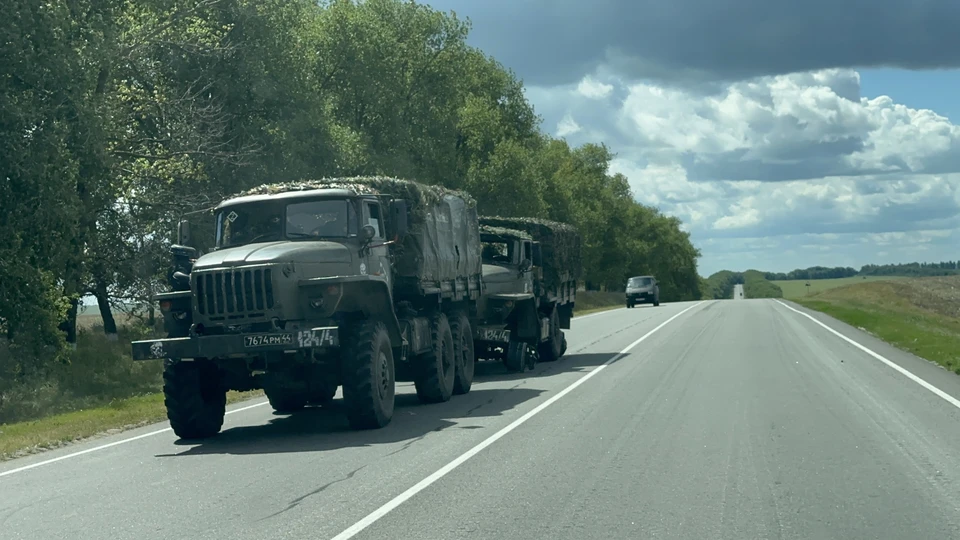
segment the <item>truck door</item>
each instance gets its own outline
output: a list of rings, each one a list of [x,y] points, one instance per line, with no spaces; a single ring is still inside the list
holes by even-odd
[[[536,271],[535,267],[531,269],[523,275],[524,289],[524,293],[529,292],[538,293],[534,289],[534,275]],[[520,257],[521,263],[528,260],[532,265],[533,259],[531,243],[528,241],[521,241],[521,248]]]
[[[386,240],[385,222],[380,204],[373,201],[364,201],[363,206],[363,220],[362,225],[371,225],[376,231],[375,235],[369,246],[371,246],[367,271],[370,275],[382,277],[392,292],[392,275],[388,248],[385,244]]]

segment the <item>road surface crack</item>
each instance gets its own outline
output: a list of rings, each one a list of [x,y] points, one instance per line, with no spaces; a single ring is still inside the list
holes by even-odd
[[[429,433],[428,432],[407,442],[400,448],[388,454],[383,457],[390,457],[394,455],[404,451],[410,448],[414,444],[424,439]]]
[[[290,502],[286,508],[275,513],[260,519],[259,521],[263,521],[278,516],[287,512],[300,505],[305,500],[322,492],[333,485],[351,479],[354,475],[367,466],[366,464],[348,473],[344,478],[343,478],[329,482],[310,492],[297,498]]]

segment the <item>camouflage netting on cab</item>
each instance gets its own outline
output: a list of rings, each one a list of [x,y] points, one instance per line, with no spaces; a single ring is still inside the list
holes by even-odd
[[[532,240],[533,238],[527,233],[521,230],[487,225],[480,225],[480,231],[481,235],[489,234],[504,237],[515,237],[527,240]]]
[[[497,227],[522,230],[530,234],[533,239],[540,242],[543,260],[544,278],[548,284],[555,284],[566,279],[579,279],[582,273],[581,242],[580,236],[576,228],[568,224],[534,218],[511,218],[492,216],[481,216],[480,220],[481,226]]]
[[[389,177],[365,176],[363,177],[328,178],[262,185],[243,192],[238,196],[274,194],[295,191],[306,191],[320,189],[350,189],[360,194],[387,195],[408,201],[408,233],[395,249],[396,258],[394,268],[398,277],[405,278],[397,281],[398,286],[405,287],[411,280],[427,287],[438,286],[440,282],[481,275],[479,227],[475,199],[465,192]]]
[[[410,226],[416,226],[421,224],[427,210],[443,200],[447,195],[461,198],[468,208],[476,208],[476,200],[469,194],[462,191],[448,189],[441,186],[428,185],[398,178],[379,176],[359,176],[357,177],[344,177],[303,180],[284,183],[264,184],[240,193],[236,196],[275,194],[293,191],[305,191],[319,189],[350,189],[362,194],[390,195],[398,199],[407,199],[410,212]]]

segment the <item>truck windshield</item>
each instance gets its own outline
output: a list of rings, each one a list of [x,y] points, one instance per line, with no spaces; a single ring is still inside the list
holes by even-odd
[[[646,287],[652,285],[652,279],[648,277],[634,277],[629,280],[627,286],[631,288]]]
[[[315,200],[286,203],[271,202],[253,203],[234,206],[223,209],[217,216],[217,246],[222,248],[262,242],[271,242],[285,239],[292,240],[331,238],[344,238],[357,235],[358,224],[353,204],[346,200]]]
[[[515,243],[492,238],[482,238],[482,262],[493,264],[510,264],[514,261]]]

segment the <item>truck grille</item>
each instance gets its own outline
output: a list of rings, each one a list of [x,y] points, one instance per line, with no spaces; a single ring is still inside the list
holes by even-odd
[[[265,310],[273,308],[275,302],[272,279],[272,270],[268,268],[259,269],[230,270],[198,273],[194,274],[198,313],[206,316],[211,320],[238,319],[264,316]]]

